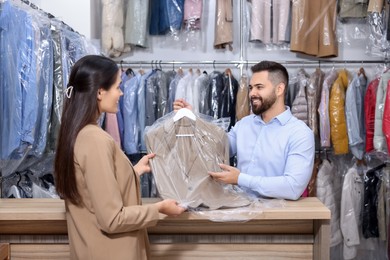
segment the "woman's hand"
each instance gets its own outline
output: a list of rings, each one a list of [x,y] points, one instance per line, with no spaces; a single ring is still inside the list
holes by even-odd
[[[184,212],[186,209],[180,206],[178,206],[178,204],[175,200],[171,199],[165,199],[165,200],[158,202],[157,203],[159,212],[165,214],[169,216],[177,216]]]
[[[155,155],[154,153],[150,153],[152,154],[148,154],[142,157],[139,161],[134,167],[134,169],[139,176],[140,176],[143,174],[151,171],[151,168],[149,163],[149,159],[151,159],[156,156]]]
[[[190,110],[192,110],[192,106],[187,102],[183,99],[178,99],[173,102],[173,109],[176,113],[179,109],[184,108],[186,108]]]

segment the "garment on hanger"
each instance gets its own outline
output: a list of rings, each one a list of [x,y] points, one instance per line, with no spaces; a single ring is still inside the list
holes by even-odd
[[[387,89],[384,103],[383,114],[383,119],[382,128],[383,132],[386,142],[387,145],[386,146],[388,149],[390,146],[390,89],[390,84],[388,81],[387,85]]]
[[[323,84],[321,94],[321,100],[319,104],[318,110],[319,116],[319,123],[320,143],[321,147],[331,147],[330,127],[329,108],[329,103],[330,89],[334,82],[338,76],[337,70],[333,69],[326,73]]]
[[[387,164],[381,164],[371,169],[366,172],[364,182],[364,192],[363,221],[362,226],[363,232],[363,236],[366,238],[375,237],[379,237],[378,220],[377,216],[378,204],[378,191],[381,184],[381,171]]]
[[[364,96],[366,89],[367,80],[365,75],[362,73],[360,74],[355,74],[352,81],[348,87],[346,92],[345,105],[345,114],[347,126],[348,136],[349,148],[351,152],[357,159],[362,160],[364,155],[365,147],[365,140],[364,117]]]
[[[340,0],[339,3],[339,17],[344,18],[363,18],[367,16],[368,2],[370,1],[366,0],[358,0],[354,1],[346,0]]]
[[[239,86],[237,94],[236,113],[236,115],[237,121],[250,114],[250,104],[249,95],[248,78],[246,74],[243,74],[239,81]]]
[[[152,171],[156,181],[158,192],[162,198],[167,198],[174,199],[184,206],[192,208],[203,206],[213,209],[225,207],[238,207],[248,205],[250,202],[243,193],[239,193],[235,187],[215,181],[208,173],[210,171],[220,171],[219,163],[229,164],[229,149],[227,136],[223,129],[205,120],[198,116],[193,120],[185,116],[175,121],[172,112],[156,122],[145,134],[148,152],[157,154],[151,162]]]
[[[291,44],[290,50],[294,52],[301,52],[310,55],[320,57],[331,57],[338,56],[338,45],[336,35],[336,31],[334,30],[336,21],[336,0],[327,0],[313,1],[298,0],[293,1],[292,12],[292,21]]]
[[[216,10],[215,29],[214,48],[219,49],[223,49],[227,48],[232,50],[233,38],[233,0],[216,0]]]
[[[331,213],[330,227],[331,231],[330,246],[332,247],[337,245],[342,242],[342,235],[340,229],[340,212],[339,208],[340,202],[336,199],[341,191],[341,184],[337,175],[336,167],[334,163],[327,160],[323,160],[318,172],[316,181],[317,197],[324,205],[330,209]]]
[[[341,230],[343,237],[343,253],[344,259],[352,259],[356,258],[358,246],[360,245],[361,223],[361,213],[363,200],[364,188],[363,175],[358,173],[358,169],[355,167],[351,167],[345,175],[342,187],[341,205],[340,218],[340,224]]]
[[[191,31],[193,30],[197,30],[201,29],[201,23],[202,11],[203,1],[201,0],[186,0],[188,1],[184,1],[184,18],[183,16],[184,24],[184,28]]]
[[[375,116],[374,133],[373,142],[375,150],[387,153],[388,149],[385,137],[383,133],[383,122],[384,108],[386,99],[386,95],[388,84],[389,79],[390,81],[390,71],[386,71],[388,72],[383,73],[380,80],[376,94]]]
[[[221,105],[221,113],[218,118],[230,118],[230,123],[228,129],[229,130],[235,124],[236,120],[236,104],[238,88],[239,87],[238,82],[233,76],[231,71],[228,67],[223,74],[224,84],[224,88],[222,92]]]
[[[320,68],[316,68],[315,72],[310,75],[310,79],[307,88],[308,115],[308,126],[312,129],[316,139],[316,147],[320,148],[319,147],[319,142],[318,119],[318,114],[317,109],[318,109],[321,97],[321,92],[325,74]]]
[[[306,124],[308,124],[308,107],[307,92],[307,88],[309,84],[309,76],[305,71],[304,69],[300,69],[297,76],[299,87],[298,93],[293,102],[291,109],[292,114],[297,118],[301,120]]]
[[[147,34],[148,30],[147,25],[148,25],[149,9],[149,5],[150,1],[128,0],[127,4],[126,19],[125,23],[124,30],[125,37],[124,42],[128,44],[144,47],[147,47]]]
[[[345,95],[349,82],[349,75],[347,70],[343,68],[339,73],[338,77],[335,82],[334,82],[330,91],[329,104],[329,113],[331,136],[331,140],[333,144],[334,152],[336,155],[348,153],[348,137],[346,121],[345,116]]]
[[[365,150],[366,152],[370,152],[374,150],[374,146],[373,142],[375,127],[375,113],[376,99],[377,91],[380,80],[380,78],[376,78],[370,82],[367,88],[364,98],[364,109],[366,137],[365,146],[366,144]]]

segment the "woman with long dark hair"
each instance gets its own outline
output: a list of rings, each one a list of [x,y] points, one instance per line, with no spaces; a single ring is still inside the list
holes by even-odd
[[[102,112],[117,113],[119,97],[123,94],[119,87],[121,82],[120,71],[115,62],[108,58],[96,55],[90,55],[82,58],[75,63],[72,69],[65,95],[55,161],[55,179],[57,192],[65,202],[67,223],[71,255],[71,259],[149,259],[149,245],[146,228],[155,225],[159,218],[159,213],[176,216],[180,214],[185,210],[173,200],[164,200],[153,204],[141,205],[141,196],[139,179],[142,174],[150,171],[149,159],[153,158],[154,154],[145,155],[134,167],[111,136],[98,126],[97,122]]]

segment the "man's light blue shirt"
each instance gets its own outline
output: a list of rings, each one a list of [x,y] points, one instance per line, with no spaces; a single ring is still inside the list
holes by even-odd
[[[270,122],[265,123],[260,116],[252,115],[247,116],[238,121],[228,134],[230,146],[230,156],[237,155],[237,167],[241,172],[238,179],[238,184],[250,193],[259,196],[295,200],[299,198],[307,186],[312,174],[315,150],[314,139],[314,135],[311,129],[302,121],[292,115],[290,110],[287,106],[285,111],[271,120]]]

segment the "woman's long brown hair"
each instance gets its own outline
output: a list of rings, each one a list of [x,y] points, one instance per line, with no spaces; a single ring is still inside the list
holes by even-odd
[[[77,136],[81,129],[89,124],[96,124],[97,120],[99,116],[97,98],[97,93],[100,88],[107,90],[115,83],[119,68],[113,60],[102,56],[94,55],[88,55],[78,60],[74,65],[71,71],[67,87],[74,90],[68,92],[69,96],[64,96],[64,105],[61,119],[61,123],[56,150],[55,163],[54,167],[55,173],[55,184],[58,195],[63,199],[67,200],[76,205],[80,205],[82,201],[77,187],[75,171],[74,152],[74,147]]]

